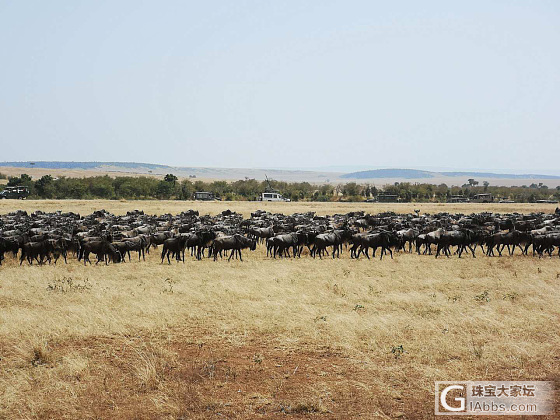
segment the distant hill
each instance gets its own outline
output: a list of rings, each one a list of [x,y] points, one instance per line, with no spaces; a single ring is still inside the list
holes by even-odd
[[[560,179],[560,176],[551,175],[533,174],[504,174],[496,173],[474,172],[440,172],[438,173],[445,176],[454,177],[471,177],[486,178],[509,179]]]
[[[493,184],[497,182],[503,185],[517,185],[544,182],[553,187],[560,186],[560,176],[554,175],[526,174],[506,174],[487,172],[460,171],[452,172],[442,172],[423,170],[395,168],[367,170],[348,173],[324,170],[310,170],[255,168],[225,168],[173,166],[156,164],[132,162],[76,162],[50,161],[28,161],[12,162],[0,162],[0,171],[11,176],[25,172],[34,177],[39,177],[45,174],[80,177],[107,174],[111,176],[127,175],[142,176],[161,176],[171,173],[179,177],[187,177],[209,180],[237,180],[247,178],[262,180],[266,177],[280,181],[322,183],[336,183],[347,182],[351,180],[386,183],[399,182],[406,180],[413,182],[425,182],[435,184],[445,183],[451,185],[463,185],[469,178],[473,178],[480,182],[487,180]]]
[[[355,172],[346,174],[339,176],[342,178],[366,179],[383,178],[392,178],[415,179],[431,178],[434,177],[434,173],[426,171],[410,169],[375,169],[377,170],[372,170]]]
[[[354,172],[341,175],[340,178],[351,179],[381,179],[385,178],[396,179],[426,179],[440,177],[462,178],[505,179],[524,179],[522,180],[538,179],[542,180],[549,179],[560,179],[560,176],[551,175],[529,174],[505,174],[481,172],[435,172],[407,169],[377,169],[373,170]]]
[[[10,175],[15,174],[19,175],[23,170],[34,176],[41,176],[46,173],[53,174],[57,173],[61,176],[93,176],[99,174],[108,174],[112,176],[125,175],[137,175],[160,176],[171,173],[179,177],[199,178],[209,180],[237,180],[247,178],[252,178],[263,181],[267,177],[279,181],[300,182],[304,181],[321,183],[336,180],[341,172],[332,172],[278,169],[190,167],[131,162],[92,162],[34,161],[12,162],[0,162],[0,168],[7,168],[2,171]]]
[[[86,170],[93,169],[97,169],[107,167],[116,167],[128,169],[146,168],[149,169],[158,169],[171,168],[170,166],[164,165],[129,162],[76,162],[48,161],[28,161],[26,162],[0,162],[0,167],[38,168],[53,169],[82,169]]]

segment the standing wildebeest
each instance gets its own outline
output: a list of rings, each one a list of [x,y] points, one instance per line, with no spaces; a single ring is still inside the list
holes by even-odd
[[[204,255],[204,250],[212,245],[213,242],[216,237],[216,233],[210,230],[203,230],[193,233],[185,234],[187,235],[186,248],[191,248],[191,256],[196,255],[196,260],[201,260]]]
[[[20,247],[20,242],[16,238],[10,237],[0,237],[0,266],[4,257],[4,252],[12,252],[14,259],[17,255]]]
[[[406,251],[405,246],[407,242],[409,245],[409,251],[407,252],[412,252],[412,245],[414,241],[415,241],[419,234],[418,230],[410,228],[409,229],[405,229],[397,231],[396,233],[400,240],[403,251]]]
[[[173,237],[173,233],[169,231],[164,231],[162,232],[154,233],[149,236],[149,240],[150,246],[157,249],[158,245],[163,245],[164,241],[169,238]]]
[[[107,266],[109,259],[115,262],[120,262],[121,258],[121,254],[113,244],[106,240],[93,240],[91,241],[84,242],[82,256],[84,260],[84,266],[88,261],[91,265],[89,258],[90,253],[96,254],[97,258],[96,266],[102,259]]]
[[[443,228],[438,228],[437,230],[427,233],[425,236],[424,242],[425,246],[424,255],[428,250],[428,255],[431,255],[431,245],[433,244],[437,244],[438,241],[445,231]]]
[[[301,255],[301,251],[303,247],[307,242],[308,235],[303,232],[291,232],[293,233],[277,235],[267,239],[267,257],[269,254],[275,258],[277,254],[281,257],[285,254],[290,257],[289,249],[292,248],[294,257]]]
[[[241,261],[242,261],[242,257],[241,250],[247,248],[253,251],[256,249],[256,241],[243,236],[239,234],[236,234],[232,236],[220,236],[215,239],[212,246],[213,250],[214,261],[216,261],[218,254],[222,255],[222,251],[232,250],[231,251],[228,261],[236,254],[238,253]]]
[[[533,239],[533,253],[537,252],[541,258],[546,251],[551,257],[555,246],[558,247],[558,255],[560,258],[560,233],[551,233],[547,234],[534,235]]]
[[[458,246],[457,252],[460,259],[462,254],[467,246],[471,250],[473,258],[475,256],[474,249],[470,246],[473,242],[474,238],[474,231],[467,229],[459,229],[461,230],[456,230],[444,232],[437,241],[437,245],[436,258],[440,255],[442,249],[448,258],[450,254],[449,246]]]
[[[179,236],[171,238],[165,240],[163,244],[163,248],[161,256],[161,262],[163,263],[165,257],[167,256],[168,262],[170,265],[170,254],[172,253],[175,257],[178,263],[181,259],[181,254],[183,263],[184,263],[184,252],[188,236],[183,234]]]
[[[269,238],[273,237],[275,235],[274,226],[269,226],[271,227],[264,228],[254,227],[249,229],[249,234],[254,237],[258,239],[259,242],[262,242]]]
[[[383,255],[388,251],[393,259],[393,254],[391,248],[400,245],[400,240],[395,233],[384,231],[380,232],[370,233],[361,238],[360,242],[360,246],[355,255],[357,259],[362,252],[369,260],[369,248],[373,248],[373,256],[375,259],[375,254],[378,247],[381,247],[380,259],[382,260]]]
[[[130,238],[123,240],[127,243],[128,247],[127,253],[128,251],[129,261],[130,259],[130,251],[138,251],[138,258],[140,262],[141,256],[145,262],[145,254],[146,250],[149,246],[149,237],[143,234],[132,238]]]
[[[47,256],[48,250],[48,245],[46,241],[33,241],[24,243],[21,248],[22,250],[20,258],[20,266],[26,258],[30,265],[33,264],[33,260],[35,260],[42,265]]]
[[[503,250],[507,245],[509,254],[512,256],[516,246],[519,246],[522,251],[522,254],[525,254],[532,240],[530,233],[522,232],[515,230],[510,230],[508,233],[500,232],[488,236],[485,241],[487,246],[487,256],[494,256],[494,246],[498,251],[500,257]],[[521,245],[525,245],[525,248]]]
[[[318,254],[322,260],[322,255],[326,252],[326,248],[332,246],[332,255],[333,259],[340,256],[340,248],[344,242],[351,239],[353,233],[349,230],[344,229],[340,229],[327,233],[320,234],[315,237],[314,243],[314,247],[312,250],[312,254],[314,258]]]

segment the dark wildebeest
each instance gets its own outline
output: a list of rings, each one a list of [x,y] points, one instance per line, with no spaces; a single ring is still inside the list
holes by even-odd
[[[425,240],[424,238],[425,246],[424,255],[428,250],[428,255],[431,255],[431,245],[433,244],[437,244],[438,241],[445,231],[443,228],[439,228],[436,230],[425,234]]]
[[[150,246],[157,249],[158,245],[163,245],[164,241],[169,238],[173,237],[173,233],[169,231],[164,231],[162,232],[154,233],[149,236],[149,240]]]
[[[370,232],[361,232],[353,235],[352,234],[351,238],[349,242],[353,245],[350,249],[350,257],[353,258],[359,258],[359,252],[362,248],[363,243],[367,236],[373,234]]]
[[[277,254],[281,257],[285,255],[290,258],[289,248],[292,248],[294,257],[300,256],[302,248],[307,242],[307,234],[303,232],[291,232],[293,233],[277,235],[271,238],[267,239],[267,255],[271,254],[275,259]]]
[[[170,265],[170,256],[171,252],[176,258],[177,262],[181,261],[181,254],[183,263],[184,263],[184,252],[188,236],[184,234],[179,235],[181,236],[166,239],[163,244],[163,248],[161,256],[161,262],[163,263],[165,257],[167,256],[168,262]]]
[[[551,257],[555,246],[558,247],[558,255],[560,258],[560,233],[551,233],[549,234],[545,234],[537,235],[533,236],[533,253],[536,252],[538,253],[539,257],[542,257],[545,252]]]
[[[312,254],[314,258],[318,254],[321,259],[326,250],[326,248],[331,246],[333,247],[332,254],[333,259],[340,256],[340,248],[343,243],[351,239],[353,232],[349,230],[344,229],[340,229],[332,232],[320,234],[316,236],[314,242],[314,246],[312,250]]]
[[[460,259],[462,254],[467,246],[471,250],[473,258],[475,256],[474,249],[470,246],[473,242],[474,238],[474,231],[467,229],[456,230],[448,231],[444,232],[437,241],[437,245],[436,258],[440,255],[441,250],[443,250],[445,255],[448,257],[450,256],[449,246],[458,246],[457,252]]]
[[[132,238],[128,238],[124,240],[127,243],[128,247],[127,253],[128,251],[129,261],[130,259],[130,251],[138,251],[138,258],[140,262],[141,256],[145,262],[145,254],[146,250],[149,246],[149,240],[147,235],[140,235]]]
[[[530,233],[522,232],[515,230],[511,230],[508,232],[499,232],[488,236],[485,240],[487,247],[487,256],[494,256],[494,247],[496,247],[500,257],[503,250],[507,245],[509,254],[512,256],[516,246],[519,246],[523,255],[532,241]],[[524,249],[521,244],[526,245]]]
[[[121,258],[121,254],[113,244],[106,240],[93,240],[91,241],[87,241],[83,243],[83,249],[82,256],[84,260],[84,266],[88,261],[91,265],[89,258],[90,253],[96,254],[97,258],[96,264],[103,260],[107,266],[109,260],[116,262],[120,262]]]
[[[43,264],[45,259],[47,258],[48,249],[48,245],[46,241],[33,241],[24,243],[21,248],[20,266],[26,258],[30,265],[33,264],[33,260],[36,260],[38,264]]]
[[[414,241],[415,241],[419,234],[418,230],[417,229],[409,228],[410,229],[405,229],[397,231],[396,233],[400,240],[403,251],[406,251],[405,246],[407,242],[409,244],[409,248],[408,252],[412,252],[412,245]]]
[[[14,258],[16,257],[20,248],[20,242],[16,238],[8,237],[0,237],[0,266],[4,257],[4,252],[12,252]]]
[[[197,232],[187,234],[186,248],[191,249],[191,256],[196,255],[196,260],[201,260],[204,255],[204,250],[212,245],[213,242],[216,237],[216,233],[210,230],[202,230]]]
[[[262,242],[269,238],[275,236],[274,226],[269,226],[271,227],[264,228],[254,227],[249,229],[249,234],[254,237],[258,239],[259,242]]]
[[[67,255],[68,243],[70,242],[63,238],[56,239],[47,239],[47,253],[46,257],[50,265],[51,261],[51,255],[54,260],[55,266],[58,260],[62,256],[66,264],[67,262]]]
[[[217,237],[214,241],[212,246],[213,248],[214,261],[216,261],[218,254],[222,255],[222,251],[232,250],[229,257],[228,262],[234,255],[239,254],[240,261],[242,261],[242,257],[241,250],[247,248],[253,251],[256,249],[256,240],[253,240],[239,234],[236,234],[232,236],[223,236]]]
[[[399,246],[400,240],[394,233],[386,231],[380,231],[382,232],[370,233],[361,239],[360,247],[357,251],[356,257],[357,259],[362,252],[369,260],[369,248],[373,248],[373,255],[374,259],[377,248],[381,247],[380,260],[387,251],[390,253],[391,258],[393,258],[391,247]]]

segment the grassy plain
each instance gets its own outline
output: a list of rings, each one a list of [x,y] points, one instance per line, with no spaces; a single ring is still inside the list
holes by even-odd
[[[148,214],[163,214],[167,213],[176,214],[189,209],[198,210],[201,215],[206,214],[215,215],[227,209],[241,213],[246,217],[250,217],[251,212],[260,209],[275,213],[292,214],[296,212],[306,212],[313,211],[320,215],[343,213],[362,210],[374,214],[382,212],[391,211],[398,213],[411,213],[415,210],[432,214],[442,212],[469,214],[473,212],[487,212],[510,213],[514,212],[525,213],[538,212],[553,213],[558,204],[500,203],[367,203],[351,202],[330,202],[326,203],[314,202],[268,202],[246,201],[193,201],[165,200],[0,200],[0,214],[4,214],[12,211],[23,210],[30,212],[37,210],[48,211],[71,211],[85,215],[101,208],[120,216],[130,210],[139,209],[144,211]]]
[[[19,266],[9,256],[0,270],[0,418],[272,419],[313,418],[354,419],[389,418],[433,418],[434,380],[553,380],[558,384],[560,369],[560,258],[515,257],[438,258],[399,253],[393,260],[350,260],[346,251],[340,260],[315,260],[306,255],[299,260],[270,260],[261,245],[242,262],[188,260],[183,264],[160,265],[156,250],[143,262],[85,267],[73,259],[57,266]],[[17,209],[74,211],[84,214],[102,208],[120,214],[139,208],[151,214],[174,213],[191,208],[213,215],[227,208],[248,214],[258,208],[287,213],[313,210],[322,215],[356,210],[410,212],[415,208],[425,212],[520,211],[553,211],[554,205],[445,205],[329,203],[231,203],[83,201],[4,201],[0,203],[0,214]]]

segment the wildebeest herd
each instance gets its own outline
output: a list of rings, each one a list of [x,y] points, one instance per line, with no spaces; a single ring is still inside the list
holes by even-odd
[[[185,252],[195,259],[210,258],[242,258],[242,250],[255,250],[258,243],[265,247],[269,258],[298,258],[304,255],[321,258],[328,256],[336,259],[346,249],[351,258],[370,258],[370,248],[374,257],[379,248],[380,258],[395,251],[450,257],[454,253],[460,258],[465,251],[474,258],[478,247],[485,256],[501,256],[506,247],[511,256],[518,247],[522,255],[551,256],[556,249],[560,258],[560,210],[556,209],[555,213],[507,214],[487,213],[465,214],[420,214],[418,210],[410,214],[381,213],[376,215],[354,212],[329,216],[319,216],[311,212],[290,215],[274,214],[259,210],[246,219],[240,214],[227,210],[216,216],[201,215],[196,211],[190,210],[177,215],[148,215],[136,210],[119,217],[102,210],[84,216],[70,212],[43,213],[19,211],[0,216],[0,266],[7,254],[19,259],[19,263],[55,264],[61,257],[66,263],[69,254],[86,264],[91,264],[90,256],[95,255],[97,263],[123,263],[131,260],[131,252],[136,252],[139,260],[145,260],[145,253],[161,247],[160,262],[185,261]]]

